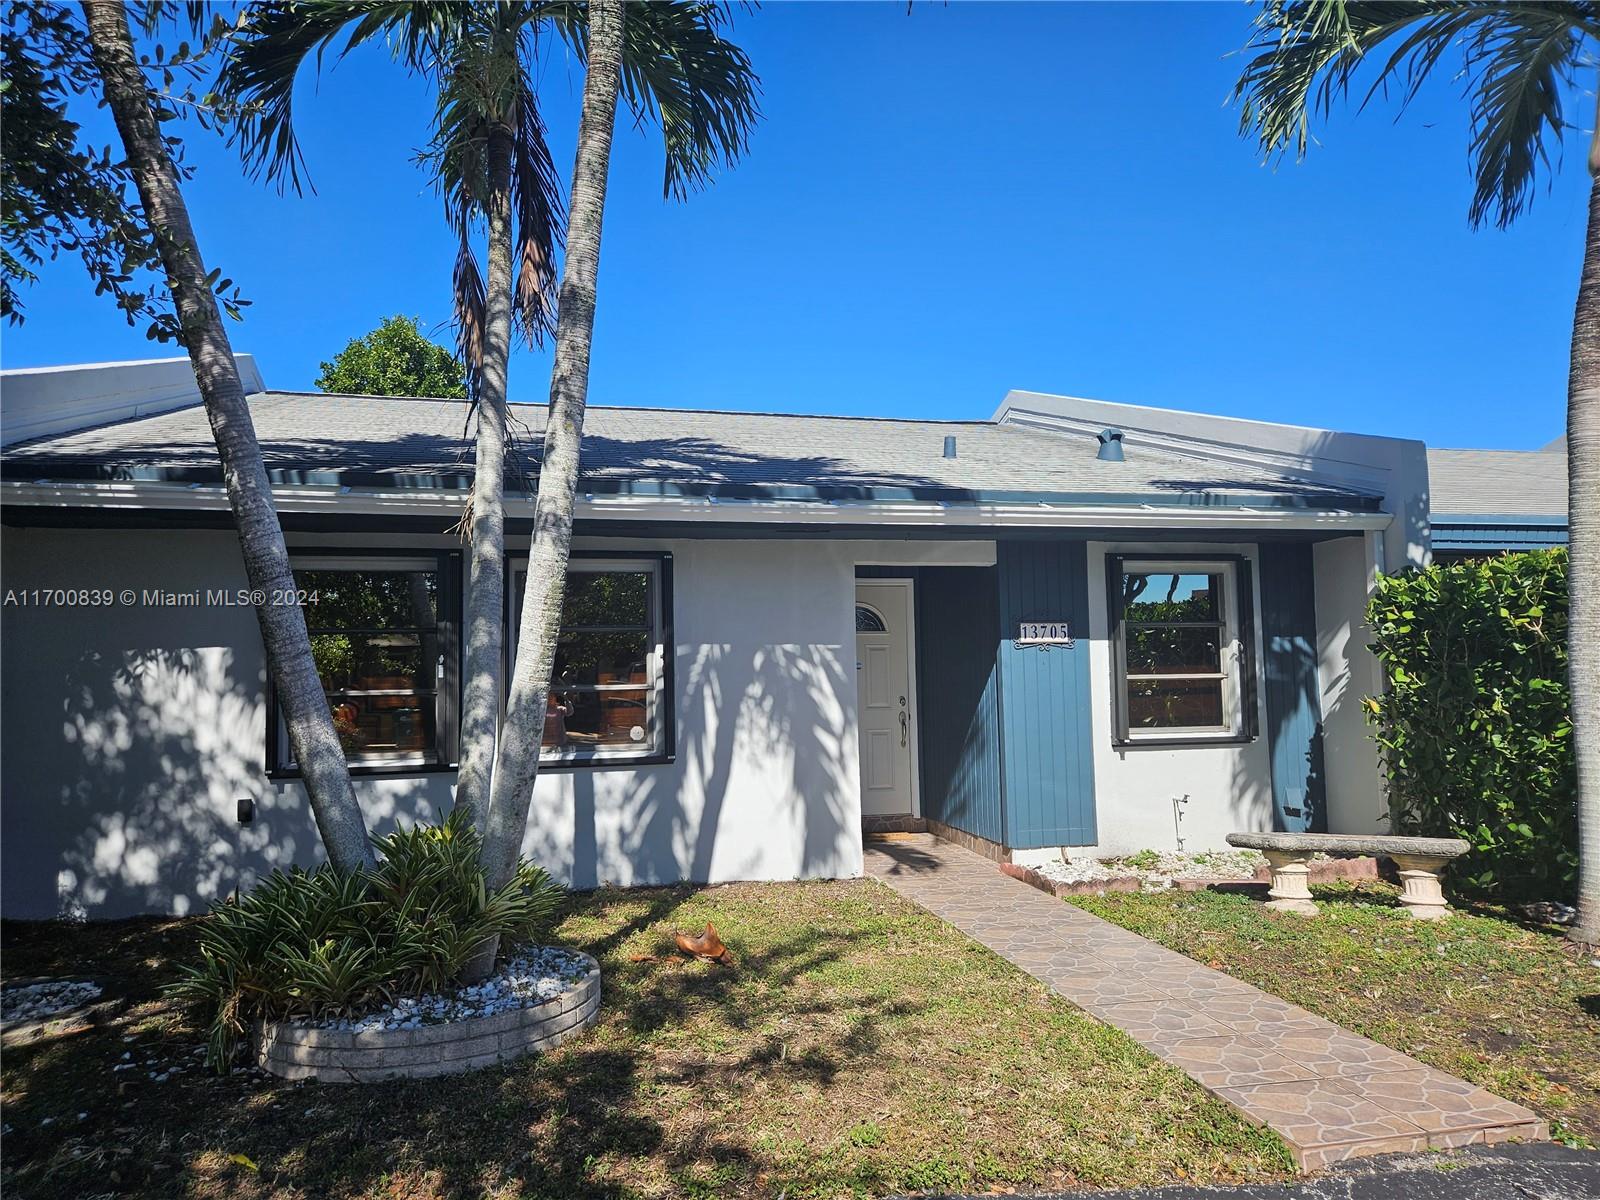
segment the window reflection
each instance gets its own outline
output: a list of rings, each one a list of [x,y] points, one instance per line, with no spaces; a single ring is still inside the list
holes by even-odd
[[[576,754],[609,749],[647,751],[655,748],[658,726],[655,651],[661,640],[655,612],[655,573],[650,570],[581,568],[575,564],[570,572],[544,724],[543,745],[550,752]],[[517,572],[519,597],[526,573]]]
[[[434,570],[317,568],[295,570],[296,585],[302,592],[313,657],[342,747],[351,763],[430,759],[436,756],[436,675],[441,648],[437,629],[438,573]]]
[[[1224,594],[1224,574],[1219,571],[1150,570],[1125,569],[1121,577],[1123,706],[1128,732],[1186,730],[1223,733],[1232,727],[1229,668],[1224,652],[1231,643]]]

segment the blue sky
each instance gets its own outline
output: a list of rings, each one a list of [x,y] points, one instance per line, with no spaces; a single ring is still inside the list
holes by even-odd
[[[619,129],[607,215],[590,397],[593,403],[983,419],[1012,387],[1427,439],[1432,445],[1534,447],[1563,432],[1568,344],[1588,185],[1576,142],[1552,188],[1511,231],[1469,231],[1465,104],[1446,86],[1431,87],[1399,122],[1385,105],[1325,122],[1307,161],[1264,168],[1227,103],[1252,11],[1242,4],[1133,5],[885,4],[775,4],[739,17],[735,31],[763,79],[765,116],[746,161],[684,204],[661,199],[659,142],[652,130]],[[318,193],[298,199],[244,179],[231,152],[199,130],[190,135],[188,199],[209,265],[221,266],[255,303],[230,330],[236,348],[256,354],[270,388],[311,389],[321,361],[392,312],[417,316],[445,342],[452,246],[435,196],[412,159],[431,115],[427,93],[375,50],[352,56],[300,99],[300,126]],[[26,296],[28,323],[2,333],[8,367],[151,356],[152,346],[92,292],[77,262],[63,257]],[[543,67],[541,89],[560,167],[569,169],[581,73],[558,52]],[[542,401],[548,387],[548,355],[524,350],[512,361],[512,398]],[[104,139],[103,115],[86,121]]]

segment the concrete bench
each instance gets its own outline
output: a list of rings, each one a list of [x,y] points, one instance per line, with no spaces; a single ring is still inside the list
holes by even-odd
[[[1394,861],[1404,887],[1400,899],[1408,916],[1417,919],[1439,919],[1449,912],[1440,884],[1439,873],[1446,863],[1470,849],[1466,840],[1448,838],[1300,833],[1232,833],[1225,840],[1235,847],[1259,850],[1267,858],[1271,873],[1268,907],[1314,916],[1319,910],[1311,898],[1307,880],[1309,860],[1313,854],[1383,856]]]

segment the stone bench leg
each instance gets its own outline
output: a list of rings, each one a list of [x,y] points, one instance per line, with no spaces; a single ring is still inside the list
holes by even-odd
[[[1433,856],[1391,854],[1403,886],[1400,902],[1409,918],[1429,920],[1440,919],[1449,914],[1449,907],[1442,892],[1439,872],[1449,859]]]
[[[1262,852],[1267,859],[1271,873],[1271,883],[1267,907],[1281,911],[1295,912],[1304,915],[1316,915],[1319,909],[1312,899],[1308,884],[1310,852],[1266,850]]]

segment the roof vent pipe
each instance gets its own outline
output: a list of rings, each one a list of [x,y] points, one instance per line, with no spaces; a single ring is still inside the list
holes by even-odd
[[[944,438],[943,451],[943,457],[949,459],[957,458],[956,440],[956,436],[947,436]]]
[[[1124,453],[1123,446],[1124,432],[1116,428],[1107,428],[1098,433],[1099,448],[1096,456],[1099,460],[1119,462],[1124,461]]]

